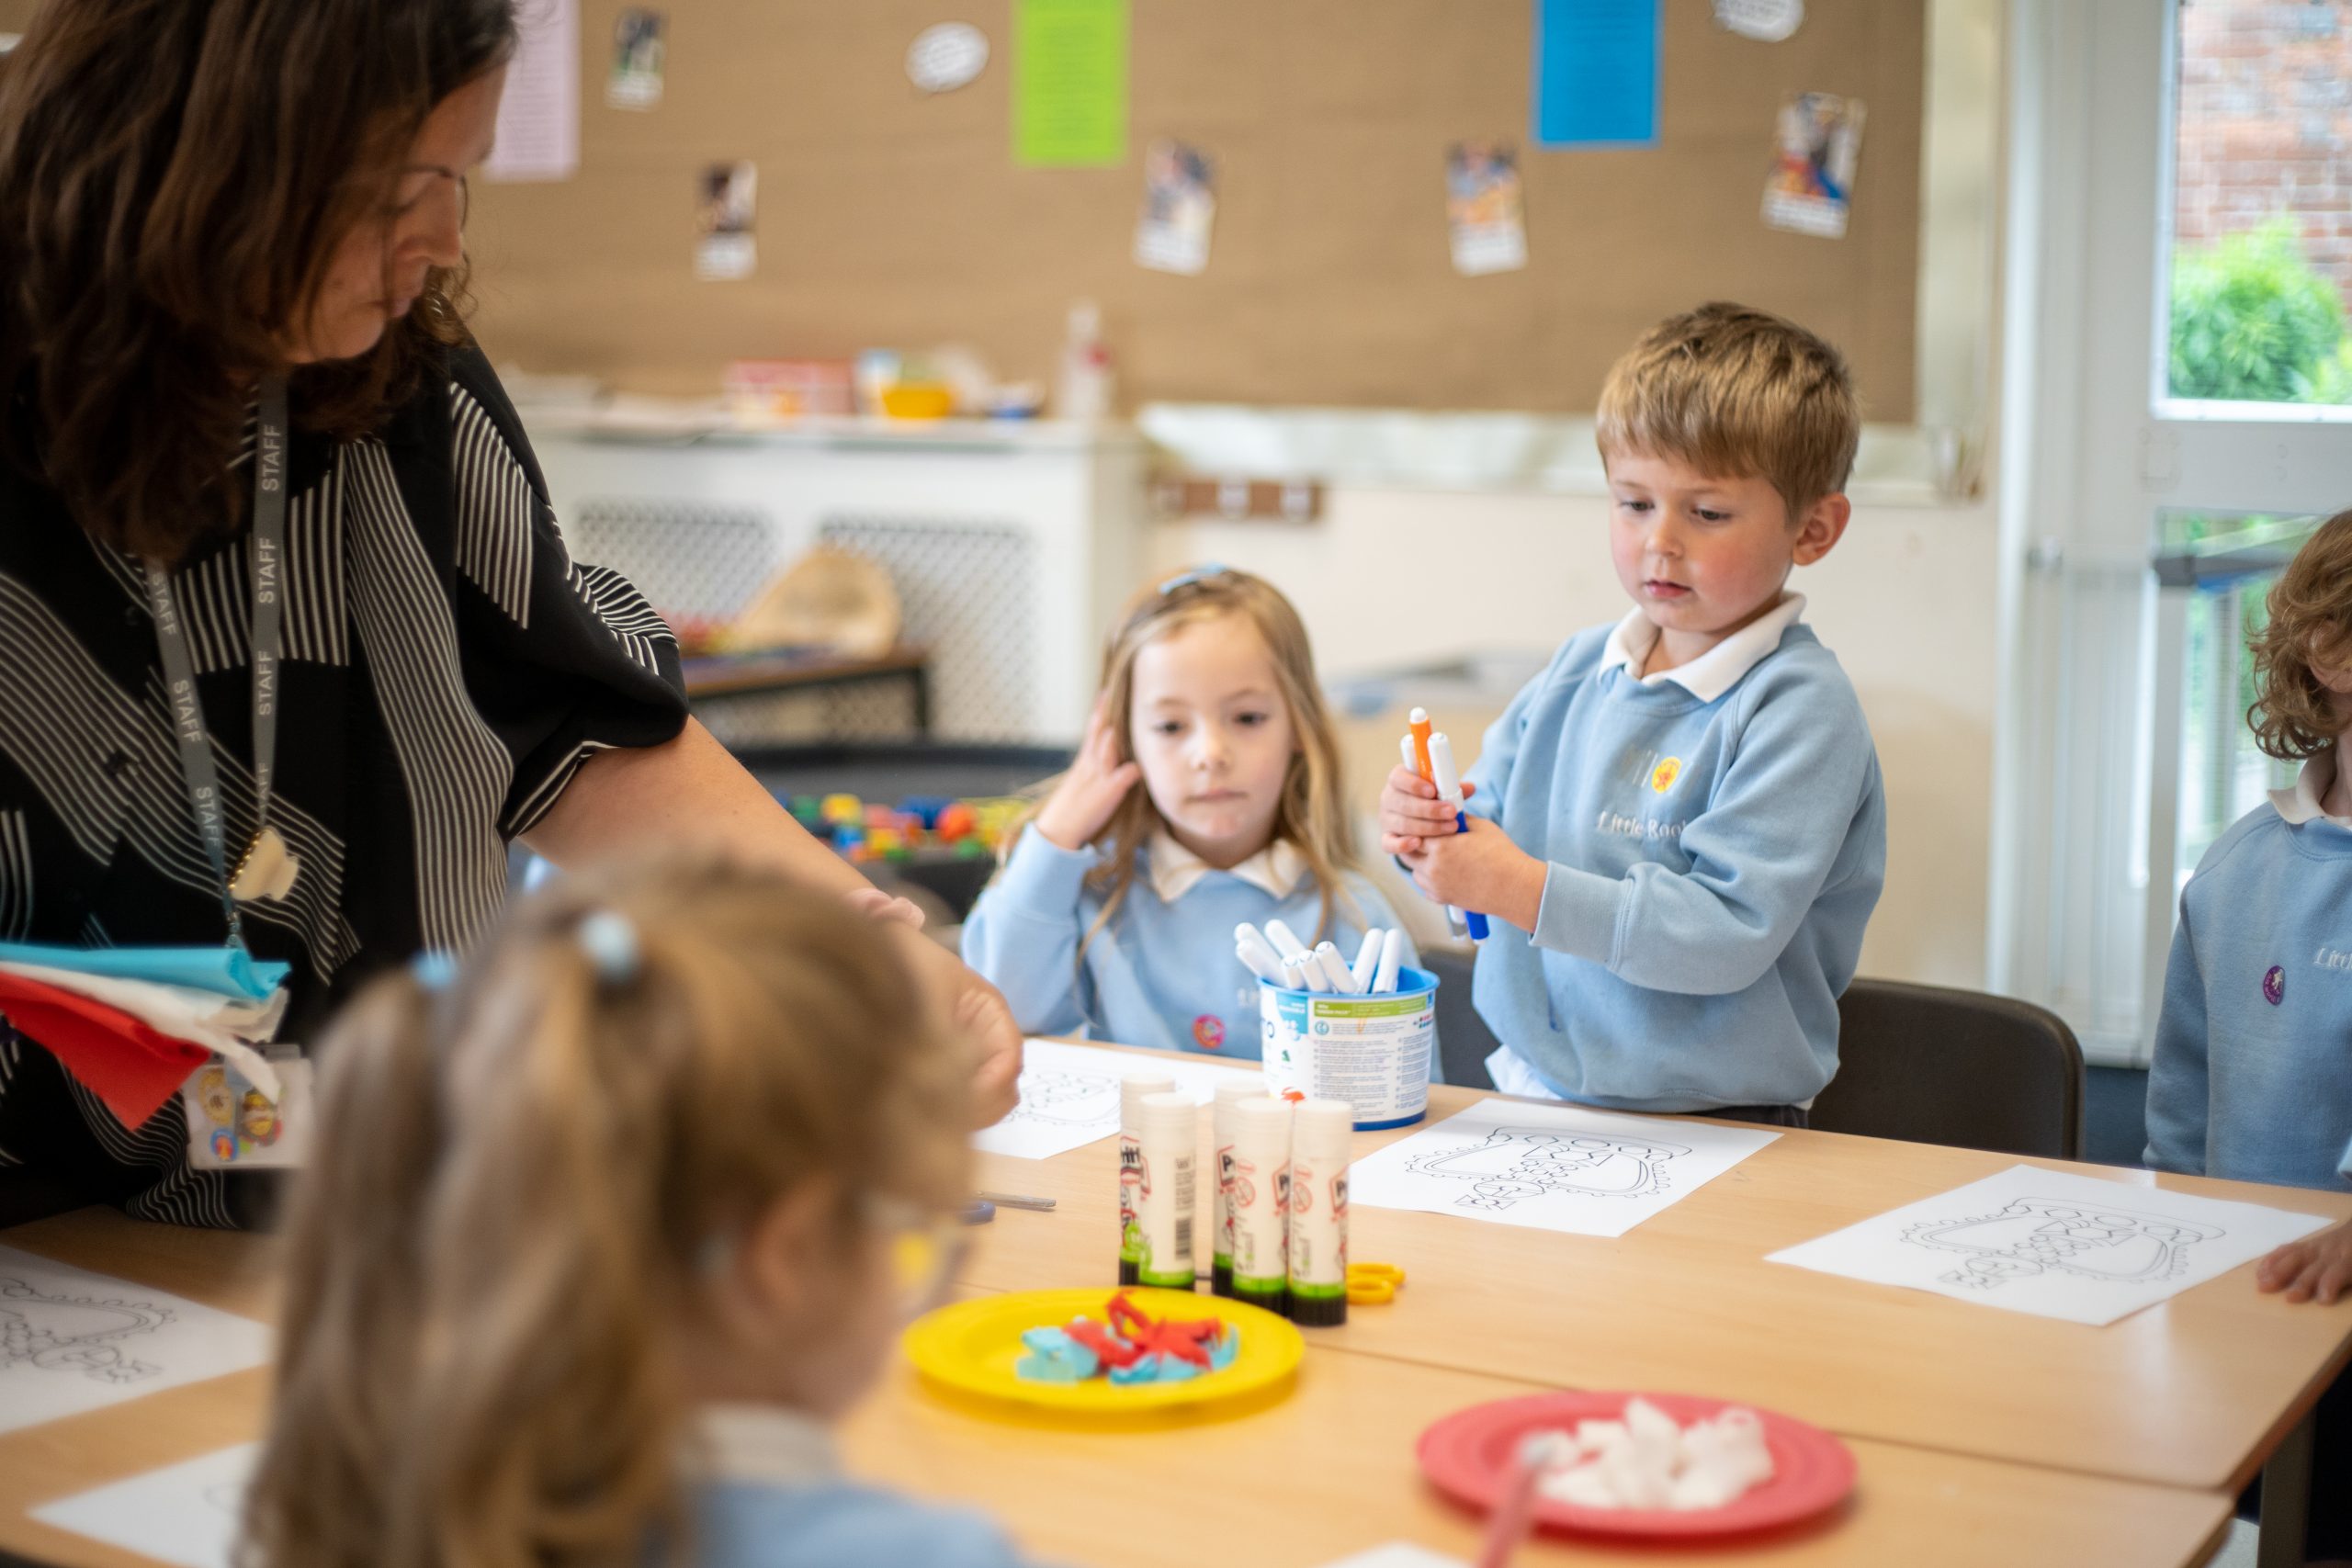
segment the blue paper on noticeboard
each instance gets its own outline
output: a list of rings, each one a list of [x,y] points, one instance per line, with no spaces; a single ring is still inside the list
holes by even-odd
[[[1649,146],[1657,144],[1661,37],[1658,0],[1535,0],[1532,141],[1539,146]]]

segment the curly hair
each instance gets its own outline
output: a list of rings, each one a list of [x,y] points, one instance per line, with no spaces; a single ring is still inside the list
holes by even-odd
[[[283,344],[317,294],[338,241],[388,207],[406,152],[436,102],[511,57],[516,36],[514,0],[45,0],[0,72],[0,434],[10,460],[57,492],[84,529],[118,547],[174,560],[242,522],[243,494],[229,479],[256,378],[287,367]],[[366,355],[299,368],[294,383],[300,426],[345,439],[372,430],[449,346],[465,341],[463,271],[433,275],[413,309]]]
[[[2315,659],[2338,668],[2352,667],[2352,509],[2329,517],[2297,553],[2267,596],[2267,624],[2252,643],[2256,698],[2246,714],[2259,750],[2279,761],[2301,761],[2327,751],[2352,720],[2352,705],[2321,682],[2312,667]]]

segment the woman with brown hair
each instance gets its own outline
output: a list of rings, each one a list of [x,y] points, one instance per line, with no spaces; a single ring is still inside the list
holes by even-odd
[[[0,68],[0,940],[96,946],[236,943],[292,966],[285,1040],[304,1041],[359,980],[422,951],[466,948],[503,906],[510,839],[563,864],[685,841],[769,863],[874,908],[888,902],[805,832],[685,712],[673,638],[627,581],[569,558],[519,421],[463,323],[465,177],[487,154],[514,34],[514,0],[46,0]],[[254,1195],[232,1174],[187,1170],[176,1103],[132,1133],[39,1052],[0,1031],[0,1164],[50,1168],[147,1217],[218,1225],[246,1222]],[[944,952],[915,943],[981,1053],[980,1113],[1009,1107],[1020,1042],[1001,997]]]

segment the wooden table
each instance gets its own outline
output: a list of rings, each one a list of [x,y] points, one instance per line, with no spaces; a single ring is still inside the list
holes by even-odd
[[[2108,1329],[2058,1324],[1761,1262],[1764,1253],[2013,1164],[2000,1156],[1792,1133],[1626,1236],[1611,1242],[1359,1206],[1352,1220],[1355,1255],[1402,1263],[1412,1277],[1399,1303],[1310,1335],[1311,1354],[1290,1399],[1245,1417],[1105,1436],[1013,1424],[938,1398],[896,1370],[843,1433],[853,1469],[889,1483],[989,1506],[1035,1551],[1066,1561],[1145,1568],[1213,1561],[1309,1568],[1394,1539],[1468,1556],[1477,1528],[1428,1493],[1413,1460],[1413,1438],[1435,1417],[1471,1404],[1550,1386],[1679,1388],[1764,1403],[1841,1432],[1860,1463],[1856,1497],[1817,1527],[1726,1552],[1744,1562],[2186,1565],[2205,1561],[2226,1529],[2231,1490],[2290,1427],[2346,1353],[2352,1311],[2292,1307],[2256,1295],[2242,1270]],[[261,1416],[267,1377],[255,1371],[0,1437],[0,1551],[78,1568],[141,1561],[32,1522],[29,1506],[252,1438]],[[969,1291],[1108,1282],[1115,1243],[1115,1148],[1107,1140],[1046,1162],[981,1156],[983,1187],[1057,1197],[1050,1214],[1000,1209],[965,1274]],[[108,1212],[89,1211],[0,1234],[2,1243],[176,1292],[226,1310],[269,1316],[271,1242],[138,1225]],[[2324,1195],[2184,1181],[2185,1188],[2341,1215],[2352,1202]],[[1657,1562],[1661,1555],[1544,1540],[1522,1562]],[[1482,1097],[1439,1089],[1438,1116]],[[1406,1133],[1360,1135],[1359,1154]]]
[[[2352,1306],[2293,1305],[2254,1290],[2251,1264],[2108,1327],[2088,1327],[1766,1262],[1767,1254],[2018,1164],[2014,1156],[1815,1132],[1790,1133],[1620,1239],[1593,1238],[1357,1204],[1351,1212],[1351,1255],[1403,1266],[1412,1282],[1395,1307],[1357,1312],[1343,1328],[1311,1331],[1315,1343],[1415,1363],[1565,1387],[1689,1392],[1767,1405],[1840,1433],[2022,1463],[2205,1490],[2242,1490],[2352,1354]],[[1002,1290],[1113,1279],[1116,1231],[1116,1150],[1108,1139],[1046,1162],[983,1155],[980,1186],[1056,1197],[1054,1213],[1000,1211],[966,1277]],[[2352,1197],[2037,1160],[2040,1166],[2346,1218]],[[1433,1089],[1430,1122],[1491,1096],[1465,1089]],[[1419,1129],[1357,1134],[1356,1157]]]

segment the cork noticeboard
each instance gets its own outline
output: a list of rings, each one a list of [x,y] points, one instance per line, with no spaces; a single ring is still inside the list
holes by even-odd
[[[1662,131],[1656,149],[1581,152],[1529,146],[1532,0],[1132,0],[1129,159],[1118,169],[1020,170],[1011,156],[1011,0],[644,0],[669,17],[665,98],[650,113],[606,107],[603,97],[619,0],[582,0],[582,168],[556,185],[475,184],[470,228],[480,334],[495,358],[539,371],[592,374],[625,389],[710,393],[731,357],[849,355],[866,346],[978,348],[1001,377],[1049,377],[1072,300],[1102,302],[1125,406],[1145,400],[1589,412],[1608,364],[1650,321],[1705,299],[1731,298],[1781,311],[1823,333],[1849,354],[1871,420],[1912,418],[1926,0],[1810,0],[1793,39],[1760,43],[1718,29],[1708,0],[1664,0]],[[1796,90],[1860,97],[1868,112],[1849,235],[1829,241],[1767,229],[1758,217],[1779,104]],[[1524,271],[1466,278],[1451,268],[1444,216],[1444,154],[1450,142],[1502,138],[1521,147],[1531,265]],[[1130,259],[1145,145],[1163,134],[1198,145],[1215,160],[1217,209],[1211,262],[1197,278],[1147,272]],[[696,282],[693,273],[695,186],[705,164],[741,158],[758,164],[757,272],[743,282]],[[908,43],[943,19],[974,23],[993,46],[985,73],[969,87],[926,97],[904,75]]]

